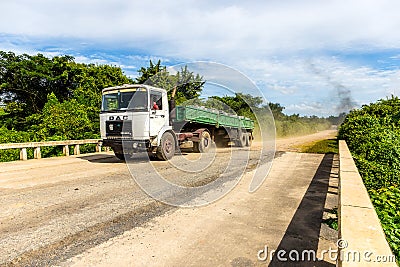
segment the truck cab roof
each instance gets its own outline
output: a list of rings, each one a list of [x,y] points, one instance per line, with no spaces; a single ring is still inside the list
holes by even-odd
[[[165,91],[165,89],[154,87],[149,85],[141,84],[123,84],[125,85],[116,86],[105,88],[102,91],[102,93],[109,91],[119,90],[122,89],[139,88],[145,88],[149,90],[150,89],[158,91]]]

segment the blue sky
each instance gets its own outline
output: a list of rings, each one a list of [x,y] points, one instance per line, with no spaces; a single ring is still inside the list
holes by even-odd
[[[205,1],[185,0],[173,1],[79,0],[39,1],[16,0],[0,2],[0,50],[34,54],[39,52],[49,56],[69,54],[74,56],[78,62],[119,65],[128,75],[135,76],[139,67],[148,65],[149,59],[160,60],[166,66],[199,60],[223,63],[241,71],[257,84],[269,101],[281,103],[288,114],[297,113],[304,115],[334,115],[349,108],[342,105],[343,97],[350,98],[352,106],[357,107],[400,92],[400,35],[398,31],[400,27],[400,2],[394,0],[312,1],[307,0],[257,1]]]

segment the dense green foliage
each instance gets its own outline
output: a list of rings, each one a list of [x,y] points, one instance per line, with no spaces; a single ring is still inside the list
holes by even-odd
[[[16,55],[11,52],[0,52],[0,100],[5,106],[0,113],[0,143],[55,140],[99,138],[99,115],[101,103],[101,90],[106,87],[134,82],[124,74],[120,68],[112,66],[76,63],[71,56],[58,56],[50,59],[40,54],[36,55]],[[17,150],[4,151],[0,152],[0,161],[6,161],[17,159],[19,154]],[[43,148],[42,152],[43,156],[60,154],[59,148]],[[91,145],[81,147],[82,153],[91,148]],[[28,149],[28,157],[32,154]]]
[[[355,160],[360,173],[368,190],[374,205],[382,224],[390,245],[398,260],[400,259],[400,148],[400,99],[396,97],[389,98],[391,99],[381,100],[372,104],[363,106],[361,109],[351,111],[347,116],[340,128],[339,133],[339,139],[345,139]]]
[[[91,121],[98,124],[98,113],[100,109],[101,95],[101,90],[106,87],[126,83],[132,82],[132,80],[125,76],[120,68],[112,66],[76,63],[71,56],[57,56],[50,59],[40,54],[32,56],[24,54],[22,55],[16,55],[11,52],[0,52],[0,101],[6,104],[5,112],[8,114],[2,116],[0,119],[8,129],[24,130],[28,130],[29,124],[27,124],[25,118],[31,115],[40,113],[47,102],[49,94],[54,94],[58,100],[62,102],[74,99],[79,103],[85,106],[85,112],[87,112]]]
[[[400,264],[400,189],[395,186],[391,186],[386,188],[385,187],[378,190],[370,190],[371,199],[374,206],[380,219],[385,233],[398,262]]]

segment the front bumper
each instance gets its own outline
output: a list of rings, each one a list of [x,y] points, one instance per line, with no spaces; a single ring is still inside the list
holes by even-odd
[[[129,139],[119,138],[115,138],[111,139],[109,138],[107,139],[103,139],[102,141],[102,145],[105,146],[111,147],[115,152],[120,153],[131,153],[148,150],[151,146],[150,140],[139,140]]]

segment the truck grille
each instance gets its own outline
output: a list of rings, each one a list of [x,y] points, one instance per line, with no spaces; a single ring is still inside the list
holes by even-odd
[[[128,120],[123,120],[125,121],[106,121],[106,136],[109,137],[132,137],[132,121]]]

